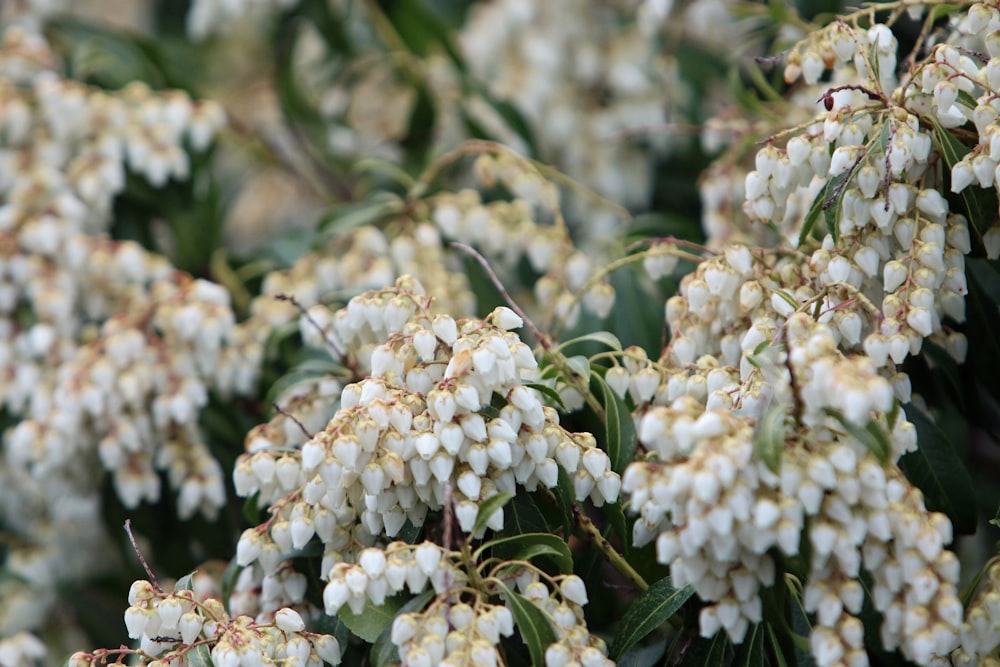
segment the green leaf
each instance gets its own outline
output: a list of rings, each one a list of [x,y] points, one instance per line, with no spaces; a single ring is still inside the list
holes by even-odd
[[[204,644],[200,644],[183,653],[185,657],[184,664],[190,667],[213,667],[214,664],[211,658],[211,654],[208,645]]]
[[[391,640],[391,622],[381,633],[371,649],[371,664],[375,667],[381,667],[399,661],[398,648]],[[411,599],[397,611],[397,615],[423,610],[436,594],[432,591],[427,591]]]
[[[591,371],[589,360],[586,356],[579,355],[566,358],[566,364],[570,373],[585,380],[589,378]],[[570,380],[570,378],[565,379]]]
[[[600,400],[604,408],[604,426],[605,430],[604,445],[614,471],[621,474],[626,466],[634,460],[637,444],[637,437],[631,414],[622,398],[616,393],[598,373],[592,373],[590,381],[591,390]]]
[[[259,499],[259,491],[250,496],[243,502],[242,509],[243,516],[251,526],[256,526],[261,523],[260,508],[258,503]]]
[[[998,205],[996,192],[993,188],[985,189],[971,186],[965,188],[958,196],[962,201],[965,214],[971,226],[981,241],[982,236],[997,219],[997,213]],[[950,182],[950,170],[971,150],[967,146],[935,120],[931,118],[934,128],[932,138],[939,151],[945,159],[949,172]]]
[[[559,352],[564,352],[566,348],[576,344],[587,342],[596,342],[608,348],[619,352],[623,350],[622,344],[614,334],[606,331],[598,331],[583,335],[561,343],[555,350]]]
[[[965,331],[968,341],[968,349],[975,354],[975,363],[969,364],[974,375],[994,397],[1000,397],[1000,373],[996,372],[1000,365],[1000,337],[996,336],[1000,328],[1000,272],[997,263],[976,258],[970,258],[965,261],[969,292],[966,298],[968,321]]]
[[[557,406],[565,411],[566,407],[562,399],[562,398],[556,390],[546,385],[537,383],[525,383],[525,385],[540,392],[545,398],[549,399],[550,403]]]
[[[864,427],[860,427],[846,419],[841,412],[832,408],[826,408],[825,412],[839,422],[846,431],[860,443],[873,453],[879,462],[884,464],[888,459],[891,450],[891,446],[887,435],[879,424],[872,419]]]
[[[654,667],[663,663],[661,661],[666,652],[667,644],[667,640],[665,639],[648,646],[635,647],[615,662],[618,667]]]
[[[363,226],[376,224],[381,221],[397,214],[403,209],[403,201],[395,193],[382,192],[365,201],[354,204],[341,205],[322,217],[317,225],[317,229],[327,235],[339,235]]]
[[[535,502],[533,495],[525,493],[521,493],[516,495],[511,503],[505,510],[505,523],[504,530],[506,534],[519,535],[530,533],[547,532],[549,528],[543,516]]]
[[[715,636],[709,639],[698,637],[683,655],[683,666],[688,667],[723,667],[729,664],[726,658],[730,648],[730,643],[725,631],[718,631]]]
[[[839,206],[839,201],[833,201],[838,192],[838,188],[842,188],[843,181],[847,178],[850,172],[846,172],[828,180],[815,198],[805,216],[797,244],[801,247],[812,234],[822,213],[828,228],[832,225],[829,213],[833,208],[834,213],[832,226],[836,228],[836,210]],[[836,235],[835,230],[829,233]]]
[[[498,493],[481,502],[477,514],[476,520],[472,532],[475,533],[485,528],[490,518],[497,510],[502,508],[513,498],[515,494],[511,492],[505,493]]]
[[[628,554],[632,547],[632,542],[624,512],[620,501],[613,503],[607,503],[601,508],[608,520],[608,522],[612,529],[622,540],[626,555]]]
[[[356,614],[346,605],[338,611],[337,616],[350,630],[354,635],[371,644],[375,642],[383,631],[388,627],[404,605],[406,598],[401,595],[386,598],[384,605],[376,606],[369,599],[360,614]]]
[[[178,579],[175,584],[174,589],[174,593],[186,590],[193,590],[193,572]]]
[[[776,401],[772,401],[758,422],[754,436],[754,446],[756,454],[773,473],[779,473],[781,465],[781,459],[785,443],[785,407]]]
[[[522,639],[527,647],[532,658],[532,665],[540,666],[545,664],[544,654],[546,649],[556,638],[554,631],[544,612],[528,599],[511,590],[505,582],[498,580],[498,586],[511,612]]]
[[[738,649],[732,667],[765,667],[764,641],[765,631],[765,626],[761,623],[756,623],[750,629],[743,642]]]
[[[572,531],[572,509],[575,504],[575,492],[573,482],[563,468],[559,465],[558,470],[558,484],[556,488],[556,498],[563,516],[563,531],[564,535],[570,535]]]
[[[641,640],[662,625],[681,608],[694,592],[693,588],[689,585],[679,589],[673,588],[669,578],[663,578],[655,583],[634,601],[625,612],[621,625],[611,645],[609,656],[613,661],[623,655]]]
[[[918,446],[917,450],[902,457],[900,464],[909,479],[924,493],[928,508],[947,514],[957,534],[970,534],[976,532],[977,518],[977,499],[972,479],[956,446],[941,428],[913,405],[906,408],[906,416],[916,429]]]
[[[544,555],[550,556],[559,568],[560,572],[566,574],[573,572],[573,561],[572,554],[566,541],[562,537],[549,533],[541,532],[510,536],[493,539],[483,544],[474,552],[473,560],[478,561],[486,550],[500,546],[507,546],[514,545],[522,547],[516,560],[530,560],[533,556]]]

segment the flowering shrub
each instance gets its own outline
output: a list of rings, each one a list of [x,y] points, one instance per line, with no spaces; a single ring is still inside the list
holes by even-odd
[[[0,3],[0,666],[129,664],[168,667],[519,665],[1000,665],[1000,568],[996,548],[1000,371],[1000,4],[889,1],[817,14],[809,2],[524,0],[371,2],[194,0],[179,17],[171,3],[129,3],[134,15],[54,1]]]

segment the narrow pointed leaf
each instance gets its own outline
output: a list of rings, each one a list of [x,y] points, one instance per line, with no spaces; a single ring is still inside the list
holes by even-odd
[[[499,493],[481,502],[477,514],[476,520],[474,524],[473,533],[485,528],[490,518],[497,510],[503,508],[516,494],[508,492],[509,493]]]
[[[511,612],[523,642],[527,647],[532,658],[532,664],[538,666],[545,665],[544,657],[546,648],[556,639],[552,626],[544,612],[528,599],[510,589],[506,583],[499,581],[498,586]]]
[[[635,600],[625,612],[620,628],[611,645],[609,655],[613,661],[622,656],[632,647],[652,632],[661,626],[682,607],[685,602],[694,594],[691,585],[678,589],[673,588],[669,579],[665,577],[654,584]]]

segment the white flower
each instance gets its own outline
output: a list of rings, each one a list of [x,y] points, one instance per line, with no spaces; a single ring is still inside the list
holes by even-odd
[[[303,620],[298,612],[289,608],[283,608],[274,613],[274,624],[280,629],[286,632],[299,632],[305,629],[305,625]]]

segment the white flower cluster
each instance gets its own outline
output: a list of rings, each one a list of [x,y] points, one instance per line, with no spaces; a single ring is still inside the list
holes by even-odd
[[[133,242],[107,240],[112,200],[124,189],[126,169],[158,186],[189,174],[188,150],[204,150],[224,120],[217,104],[193,101],[181,91],[153,91],[139,83],[120,91],[107,91],[62,78],[58,58],[40,33],[7,25],[0,39],[0,235],[0,405],[21,423],[3,434],[0,498],[4,524],[22,540],[7,558],[7,568],[28,583],[11,584],[0,618],[0,632],[39,626],[54,587],[107,566],[100,516],[101,466],[113,472],[119,497],[130,506],[158,494],[160,481],[150,467],[163,471],[179,493],[182,514],[214,513],[223,501],[222,469],[205,449],[197,429],[197,409],[210,387],[222,391],[244,390],[255,382],[256,362],[243,356],[226,295],[215,286],[193,281]]]
[[[451,555],[438,545],[428,541],[415,545],[396,541],[382,548],[372,547],[360,550],[355,563],[335,562],[328,568],[324,567],[326,583],[323,595],[325,612],[334,616],[345,604],[356,614],[360,614],[368,602],[376,606],[383,605],[387,596],[392,596],[407,590],[412,595],[420,595],[429,583],[437,595],[444,595],[454,587],[459,589],[467,583],[468,575],[452,561]],[[325,562],[336,560],[328,557]]]
[[[458,38],[472,73],[488,84],[495,97],[512,102],[526,116],[538,141],[540,157],[603,194],[626,205],[642,205],[649,199],[651,184],[650,152],[626,136],[629,132],[655,130],[642,138],[663,148],[664,134],[654,131],[668,121],[667,110],[685,98],[686,92],[678,81],[675,64],[661,53],[653,36],[644,34],[628,17],[634,10],[618,12],[602,3],[568,0],[534,3],[517,0],[476,4]]]
[[[983,574],[980,590],[965,610],[965,619],[961,627],[961,646],[952,656],[952,664],[958,667],[968,667],[972,665],[979,665],[983,667],[998,667],[1000,663],[1000,561],[994,559],[986,568]]]
[[[758,317],[742,339],[727,372],[707,350],[687,372],[670,371],[665,391],[653,391],[653,401],[636,411],[639,440],[656,458],[628,466],[622,483],[632,510],[640,515],[634,526],[634,542],[640,545],[656,539],[658,561],[670,565],[674,585],[690,583],[707,603],[699,620],[705,637],[724,629],[734,641],[741,642],[749,626],[762,618],[760,587],[773,584],[775,566],[768,550],[777,549],[789,557],[801,553],[803,539],[809,539],[811,559],[803,604],[817,618],[811,636],[812,652],[819,665],[868,665],[859,615],[864,596],[858,577],[862,568],[871,574],[873,604],[883,615],[881,642],[919,664],[930,664],[956,647],[963,609],[956,595],[958,561],[944,546],[951,541],[951,524],[944,515],[926,511],[920,492],[907,481],[895,461],[916,446],[915,428],[900,414],[888,422],[895,400],[892,386],[869,357],[842,354],[843,335],[832,322],[817,321],[805,313],[790,314],[784,321],[773,313]],[[884,464],[856,436],[857,430],[872,426],[883,431],[889,447]],[[759,432],[774,410],[779,412],[774,433]],[[674,343],[691,332],[681,326],[676,329]],[[767,447],[777,448],[776,460],[768,458]],[[711,400],[721,390],[729,398]]]
[[[492,667],[505,664],[497,648],[501,638],[511,636],[514,630],[514,618],[508,606],[486,602],[483,595],[476,595],[469,603],[462,595],[454,594],[450,596],[438,596],[424,611],[399,614],[393,622],[390,639],[397,646],[404,663],[414,667],[440,664],[448,666],[469,665]],[[607,658],[605,642],[590,633],[584,620],[582,608],[588,601],[584,583],[575,575],[562,575],[543,581],[534,569],[526,569],[515,579],[517,588],[523,596],[542,611],[554,630],[557,639],[545,649],[545,667],[561,667],[576,664],[586,667],[610,667],[614,663]]]
[[[601,266],[600,257],[606,249],[595,248],[593,253],[584,253],[574,243],[559,211],[559,192],[555,184],[534,169],[522,158],[500,152],[497,156],[484,154],[476,161],[476,173],[485,188],[501,182],[515,195],[512,199],[484,202],[477,191],[468,189],[455,193],[442,193],[433,198],[432,221],[446,238],[474,246],[507,274],[515,275],[519,262],[526,258],[535,272],[542,275],[534,282],[533,293],[538,311],[572,329],[579,322],[582,308],[599,320],[607,318],[614,304],[615,292],[609,281],[591,279]],[[553,224],[545,225],[535,221],[547,217],[553,219]]]
[[[228,609],[233,616],[250,616],[258,623],[271,623],[277,610],[290,607],[299,613],[309,622],[319,615],[319,610],[305,599],[308,581],[305,575],[295,571],[290,562],[285,561],[275,571],[265,574],[257,564],[242,569],[237,577],[228,601]]]
[[[297,451],[250,450],[238,462],[233,476],[239,495],[259,494],[259,503],[272,506],[269,522],[245,532],[238,547],[238,560],[243,566],[259,560],[267,573],[275,569],[283,556],[303,547],[317,534],[329,553],[351,552],[356,543],[369,546],[373,535],[396,536],[406,522],[421,526],[428,510],[438,510],[453,497],[456,517],[463,531],[472,532],[480,502],[498,492],[556,486],[560,467],[573,479],[578,500],[589,498],[597,505],[616,500],[621,482],[590,434],[571,434],[560,426],[556,411],[544,405],[538,391],[524,384],[535,372],[536,362],[529,348],[510,330],[523,324],[510,309],[498,308],[486,319],[455,320],[447,315],[430,315],[431,300],[411,277],[402,277],[396,288],[368,292],[351,300],[348,306],[329,317],[331,334],[343,349],[357,349],[378,341],[388,341],[371,348],[369,378],[343,389],[340,407],[327,425]],[[489,519],[488,528],[499,529],[504,523],[501,508]],[[496,399],[505,403],[493,414],[485,409]]]
[[[211,662],[218,667],[253,667],[278,664],[303,667],[320,667],[324,664],[337,665],[341,660],[341,647],[333,636],[307,632],[301,616],[294,609],[284,608],[273,613],[273,622],[261,624],[246,616],[230,617],[221,601],[215,598],[200,599],[190,590],[179,590],[172,594],[164,593],[148,581],[140,580],[134,583],[129,592],[129,606],[124,615],[129,637],[140,641],[139,650],[119,649],[118,653],[137,653],[139,666],[164,667],[174,662],[187,663],[191,652],[210,645]],[[98,664],[106,664],[108,655],[116,651],[103,650],[93,653],[79,652],[70,657],[69,667],[93,667]]]
[[[473,604],[462,602],[446,603],[444,599],[436,600],[426,609],[419,613],[408,613],[397,616],[392,625],[390,640],[397,646],[404,664],[414,667],[457,667],[467,665],[494,667],[505,664],[498,650],[499,638],[512,636],[514,630],[513,617],[507,606],[486,603],[477,598]]]
[[[47,656],[46,646],[35,636],[25,631],[14,635],[0,639],[0,665],[7,667],[34,667]]]

